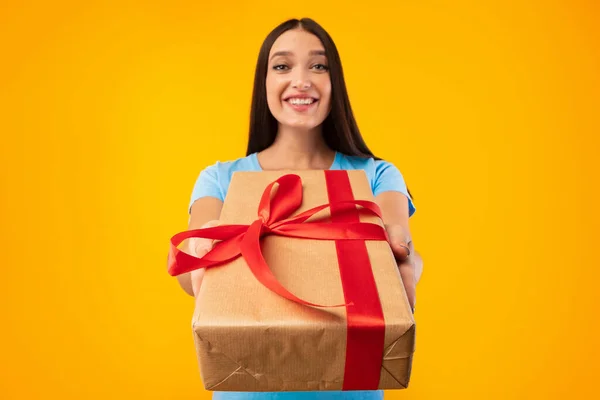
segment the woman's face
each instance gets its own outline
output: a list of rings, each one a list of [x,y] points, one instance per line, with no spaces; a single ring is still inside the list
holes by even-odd
[[[315,35],[300,29],[293,29],[285,32],[275,41],[270,51],[266,81],[267,100],[270,111],[281,125],[297,128],[312,129],[319,126],[325,119],[330,111],[331,101],[331,84],[328,63],[322,43]]]

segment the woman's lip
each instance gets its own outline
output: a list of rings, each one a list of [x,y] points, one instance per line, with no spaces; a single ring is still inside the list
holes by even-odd
[[[283,101],[289,101],[291,99],[295,99],[293,98],[300,99],[311,99],[316,102],[316,101],[320,100],[318,98],[314,98],[309,96],[291,96],[283,99],[285,100]]]
[[[300,112],[306,111],[312,107],[313,106],[317,104],[318,100],[315,99],[311,104],[293,104],[286,100],[285,103],[293,109]]]

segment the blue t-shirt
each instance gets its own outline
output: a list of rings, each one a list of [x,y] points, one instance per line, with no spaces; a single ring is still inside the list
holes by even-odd
[[[334,161],[330,168],[332,170],[352,170],[363,169],[368,177],[374,196],[387,191],[397,191],[407,196],[409,205],[409,217],[416,211],[403,177],[399,170],[391,163],[381,160],[349,156],[336,152]],[[189,205],[189,212],[193,203],[199,198],[210,196],[224,201],[233,172],[238,171],[262,171],[255,152],[249,156],[232,161],[224,162],[218,162],[202,170],[195,183]],[[296,392],[213,392],[213,400],[379,400],[383,399],[383,390],[373,391],[332,391]]]
[[[353,170],[364,169],[369,180],[374,197],[385,191],[397,191],[407,196],[409,205],[409,216],[413,215],[416,210],[411,198],[408,193],[407,187],[401,172],[392,164],[386,161],[345,155],[336,151],[334,161],[330,168],[332,170]],[[238,171],[262,171],[255,152],[249,156],[232,161],[224,162],[218,162],[202,170],[195,183],[189,204],[188,213],[192,205],[198,198],[210,196],[224,201],[226,196],[233,172]]]

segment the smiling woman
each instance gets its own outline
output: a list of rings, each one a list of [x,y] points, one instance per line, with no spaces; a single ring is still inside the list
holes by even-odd
[[[293,20],[282,23],[267,36],[260,50],[256,67],[251,109],[249,137],[246,157],[231,161],[216,163],[202,170],[195,184],[189,204],[190,217],[189,230],[217,224],[232,175],[236,171],[297,170],[364,170],[369,180],[374,197],[380,207],[392,249],[398,261],[398,265],[410,304],[414,309],[416,284],[420,276],[421,260],[412,243],[408,221],[415,210],[410,193],[400,172],[395,166],[374,156],[363,140],[354,117],[347,93],[341,62],[336,46],[327,32],[312,19]],[[381,399],[383,391],[331,391],[278,393],[276,398],[310,399]],[[186,292],[195,296],[202,283],[203,270],[199,269],[187,274],[179,275],[178,280]],[[271,393],[214,392],[214,398],[222,400],[243,399],[269,400],[275,398]],[[210,251],[213,241],[193,238],[187,245],[188,252],[200,257]]]
[[[275,42],[272,49],[266,80],[267,99],[270,111],[277,120],[287,123],[285,125],[291,128],[307,126],[318,128],[330,112],[331,96],[331,84],[326,53],[319,39],[312,34],[301,29],[294,29],[283,33]]]
[[[269,58],[265,81],[266,97],[270,114],[278,123],[278,129],[274,140],[277,144],[274,150],[278,150],[278,143],[292,143],[296,146],[308,145],[325,155],[332,152],[325,144],[322,139],[322,124],[330,113],[332,85],[329,72],[328,61],[323,45],[317,36],[300,28],[288,30],[279,36],[273,44]],[[298,134],[299,129],[305,132],[301,138]],[[263,153],[259,159],[270,158],[268,152],[266,158]],[[330,162],[319,169],[325,169],[332,163]],[[310,143],[305,140],[309,137],[313,139]],[[310,168],[308,164],[303,168]]]

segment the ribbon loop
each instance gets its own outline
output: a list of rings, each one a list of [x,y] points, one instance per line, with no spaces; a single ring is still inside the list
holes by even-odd
[[[259,207],[259,214],[264,221],[268,225],[287,217],[300,207],[302,200],[302,185],[299,175],[289,174],[281,177],[267,186],[262,196]],[[272,193],[274,187],[276,192]]]

